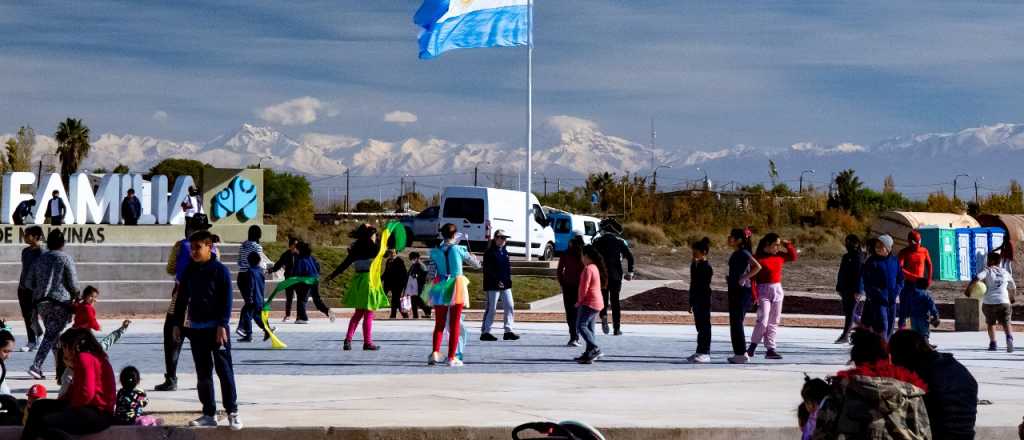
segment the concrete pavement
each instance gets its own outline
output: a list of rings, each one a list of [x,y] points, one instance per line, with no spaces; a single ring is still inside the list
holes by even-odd
[[[681,361],[695,348],[695,333],[691,325],[629,325],[623,337],[599,336],[606,358],[589,367],[570,362],[580,349],[565,347],[565,325],[536,323],[518,325],[521,341],[480,343],[478,323],[466,322],[472,333],[464,368],[426,367],[431,324],[427,321],[378,321],[374,327],[381,352],[340,351],[343,323],[318,320],[307,326],[278,324],[280,336],[291,346],[285,350],[270,350],[268,344],[235,344],[233,350],[238,378],[241,413],[249,427],[333,426],[355,428],[398,426],[431,427],[460,426],[484,428],[509,427],[528,421],[578,419],[606,428],[768,428],[785,430],[795,425],[795,410],[804,371],[814,376],[830,374],[842,368],[848,356],[846,347],[834,345],[835,330],[784,328],[778,333],[783,361],[769,361],[759,358],[745,367],[724,364],[728,348],[727,327],[714,327],[713,364],[696,366]],[[1017,424],[1024,413],[1024,400],[1019,391],[1024,385],[1024,353],[986,352],[983,333],[938,333],[932,339],[944,350],[951,351],[972,370],[980,385],[982,398],[994,403],[979,407],[979,427],[1008,428]],[[125,338],[109,352],[116,370],[131,363],[142,370],[147,390],[162,380],[161,321],[143,320],[135,323]],[[192,363],[186,347],[181,364],[180,391],[169,393],[150,392],[150,411],[167,414],[198,411]],[[8,379],[15,393],[22,393],[33,383],[24,372],[32,355],[16,352],[8,363]],[[23,325],[11,322],[22,342]],[[104,328],[114,328],[116,321],[103,321]],[[52,359],[43,369],[53,371]]]

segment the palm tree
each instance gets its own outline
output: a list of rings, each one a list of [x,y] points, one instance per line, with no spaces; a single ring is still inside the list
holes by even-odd
[[[859,195],[863,187],[863,182],[855,174],[854,169],[848,169],[839,173],[835,179],[836,190],[835,201],[839,208],[855,213],[858,209],[857,203]]]
[[[60,157],[61,165],[60,171],[62,177],[67,184],[67,182],[71,174],[77,171],[81,163],[87,156],[91,148],[89,141],[90,131],[88,127],[84,125],[81,119],[68,118],[60,123],[55,134],[55,139],[58,144],[56,153]]]
[[[614,179],[612,174],[608,172],[601,173],[588,175],[587,183],[586,185],[588,190],[599,193],[600,199],[600,206],[602,211],[607,211],[608,207],[607,194],[607,189],[614,184]]]

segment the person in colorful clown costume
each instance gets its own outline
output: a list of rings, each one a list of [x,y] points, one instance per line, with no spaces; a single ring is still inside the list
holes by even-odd
[[[345,259],[325,280],[327,284],[340,275],[350,266],[354,268],[355,274],[349,283],[344,296],[343,302],[346,307],[354,308],[355,312],[350,320],[343,347],[344,350],[351,350],[351,343],[357,328],[362,320],[364,345],[363,349],[369,351],[379,350],[380,346],[373,344],[372,329],[375,310],[389,307],[389,302],[386,294],[380,286],[376,289],[372,289],[371,282],[371,265],[379,252],[380,246],[377,241],[377,228],[369,224],[363,224],[349,234],[354,240]]]
[[[458,245],[457,229],[454,224],[448,223],[439,228],[443,241],[438,246],[430,251],[433,285],[429,291],[429,303],[434,307],[435,317],[435,325],[433,335],[433,348],[427,365],[435,365],[443,361],[440,351],[444,333],[447,326],[449,337],[447,360],[450,367],[459,367],[463,365],[461,357],[462,351],[460,336],[462,329],[462,310],[469,305],[468,279],[463,275],[463,263],[467,263],[476,268],[481,268],[480,262],[463,246]]]

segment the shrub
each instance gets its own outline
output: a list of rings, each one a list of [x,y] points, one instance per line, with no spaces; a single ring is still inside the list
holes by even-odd
[[[648,225],[636,222],[629,222],[624,225],[624,235],[627,239],[634,240],[640,243],[651,245],[665,245],[670,243],[664,231],[660,226],[652,225]]]

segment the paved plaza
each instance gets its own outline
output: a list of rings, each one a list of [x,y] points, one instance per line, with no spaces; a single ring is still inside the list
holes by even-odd
[[[682,362],[695,348],[695,331],[691,325],[627,325],[624,337],[599,336],[606,357],[592,366],[577,365],[571,360],[581,349],[566,347],[565,326],[551,323],[527,323],[517,326],[521,341],[480,343],[478,322],[467,322],[471,335],[464,368],[427,367],[432,321],[379,321],[374,324],[380,351],[340,350],[345,319],[334,323],[315,319],[310,325],[278,324],[279,336],[290,345],[286,350],[272,350],[267,343],[233,344],[241,410],[248,426],[328,426],[351,427],[398,426],[511,426],[536,419],[581,419],[603,427],[793,427],[803,373],[821,376],[842,369],[848,355],[847,347],[832,344],[838,331],[827,329],[783,328],[779,334],[782,361],[765,361],[761,356],[746,366],[727,365],[724,360],[729,350],[727,327],[714,327],[713,364],[696,366]],[[1008,426],[1017,424],[1024,413],[1024,353],[986,352],[983,333],[938,333],[932,339],[944,350],[952,352],[971,369],[980,384],[980,398],[993,402],[979,407],[979,426]],[[131,363],[144,373],[143,387],[150,389],[162,380],[161,320],[137,320],[122,341],[109,351],[115,370]],[[151,412],[194,412],[198,410],[191,357],[186,346],[180,366],[180,391],[169,393],[150,392]],[[8,376],[15,393],[23,393],[32,382],[25,372],[33,354],[16,352],[8,363]],[[21,322],[11,322],[21,343],[24,330]],[[104,329],[113,329],[119,321],[103,320]],[[52,376],[52,359],[43,368]],[[52,379],[44,383],[55,390]]]

